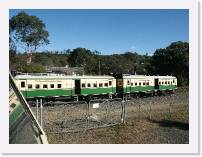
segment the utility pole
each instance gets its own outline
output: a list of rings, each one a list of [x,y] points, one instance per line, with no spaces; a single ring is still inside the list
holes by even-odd
[[[134,66],[134,75],[137,75],[137,71],[136,73],[138,64],[139,63],[135,63]]]

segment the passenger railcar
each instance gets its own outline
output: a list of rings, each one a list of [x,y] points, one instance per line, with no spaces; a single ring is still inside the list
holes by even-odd
[[[72,76],[42,76],[24,75],[19,75],[15,77],[15,81],[16,85],[22,93],[25,98],[44,97],[52,97],[67,96],[71,96],[75,95],[74,77]]]
[[[117,93],[122,94],[128,94],[147,93],[155,93],[165,91],[173,91],[177,89],[177,78],[172,76],[154,76],[136,75],[116,75],[117,83]]]
[[[116,79],[115,81],[114,77],[108,76],[81,76],[76,79],[75,80],[75,91],[77,95],[81,95],[85,96],[90,95],[101,95],[105,94],[112,95],[116,93]]]
[[[172,76],[154,76],[156,77],[152,77],[154,78],[155,88],[161,91],[170,90],[168,91],[176,90],[177,88],[177,78]]]
[[[98,95],[107,95],[111,96],[112,94],[116,93],[116,81],[114,77],[108,76],[64,76],[66,75],[59,76],[61,75],[55,76],[43,76],[23,75],[19,75],[15,77],[15,81],[17,86],[24,96],[25,98],[46,97],[72,97],[77,96]]]
[[[116,96],[131,94],[148,93],[158,94],[164,91],[173,91],[177,89],[177,78],[172,76],[156,76],[134,75],[124,75],[115,75],[114,77],[110,76],[78,76],[70,75],[72,76],[60,75],[50,75],[45,76],[25,75],[19,75],[15,77],[15,81],[17,86],[24,96],[26,98],[30,98],[43,97],[47,98],[52,97],[50,98],[57,97],[69,97],[74,98],[72,97],[81,98],[95,96],[102,96],[104,95],[109,97]]]

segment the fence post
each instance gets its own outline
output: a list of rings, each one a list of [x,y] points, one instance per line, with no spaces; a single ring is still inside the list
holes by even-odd
[[[124,98],[121,102],[122,110],[121,119],[121,123],[125,123],[125,103]]]
[[[126,101],[124,101],[123,104],[123,122],[125,125],[126,119]]]
[[[40,111],[41,115],[40,118],[41,122],[41,126],[43,129],[43,108],[42,99],[40,99],[40,105],[41,113]]]
[[[90,113],[89,109],[90,111],[90,101],[87,103],[85,100],[85,104],[87,104],[87,120],[86,129],[87,131],[89,127],[89,123]]]
[[[36,99],[36,118],[38,122],[38,99]]]

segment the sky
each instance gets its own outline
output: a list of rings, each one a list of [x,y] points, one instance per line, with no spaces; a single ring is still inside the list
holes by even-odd
[[[111,10],[69,10],[71,9],[61,10],[34,9],[24,10],[10,9],[9,13],[9,17],[16,15],[21,11],[24,11],[30,15],[39,17],[46,25],[46,29],[49,33],[49,38],[50,44],[39,48],[38,51],[48,50],[53,51],[57,50],[62,51],[66,49],[74,49],[78,47],[81,47],[89,49],[93,51],[96,50],[101,52],[101,54],[108,55],[116,53],[120,54],[128,51],[151,55],[159,48],[164,48],[170,45],[171,42],[180,41],[189,42],[189,11],[185,9],[178,9],[158,10],[154,9],[150,10],[146,9],[132,9],[128,10],[124,9],[115,10],[109,9]]]

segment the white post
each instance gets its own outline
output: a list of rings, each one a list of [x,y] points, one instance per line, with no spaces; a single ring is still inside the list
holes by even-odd
[[[38,122],[38,99],[36,99],[36,118]]]
[[[121,119],[121,123],[125,123],[125,103],[124,98],[121,102],[122,110]]]
[[[99,75],[101,75],[100,66],[100,60],[99,63]]]

